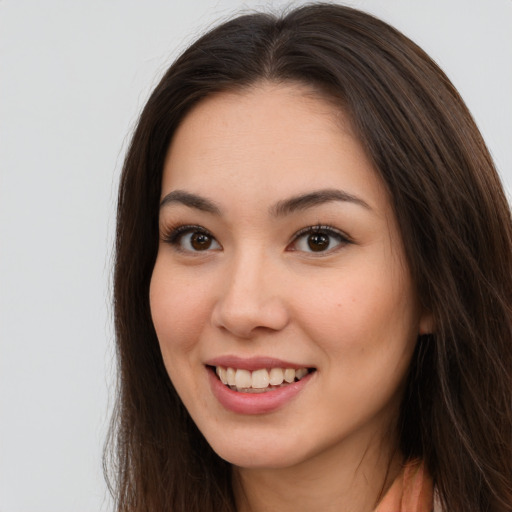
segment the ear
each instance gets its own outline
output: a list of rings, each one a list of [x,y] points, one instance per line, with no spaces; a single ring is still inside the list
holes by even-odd
[[[426,335],[434,333],[434,321],[432,313],[429,311],[424,309],[422,312],[419,323],[419,335]]]

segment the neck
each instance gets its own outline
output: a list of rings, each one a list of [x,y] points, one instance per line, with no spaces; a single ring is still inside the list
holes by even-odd
[[[297,464],[284,468],[234,468],[233,484],[238,512],[268,512],[278,510],[282,512],[304,512],[314,510],[325,512],[371,512],[401,470],[402,458],[396,448],[396,444],[375,439],[367,440],[353,441],[325,451]]]

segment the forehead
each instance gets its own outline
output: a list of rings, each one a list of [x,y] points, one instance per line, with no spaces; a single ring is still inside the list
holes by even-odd
[[[350,193],[365,191],[371,202],[386,201],[384,187],[352,130],[348,119],[341,110],[312,90],[300,85],[261,84],[255,87],[236,92],[219,93],[203,100],[183,119],[171,142],[165,162],[162,186],[162,196],[174,189],[184,189],[210,196],[213,190],[230,198],[234,192],[247,196],[246,200],[259,194],[269,198],[280,194],[293,195],[312,189],[340,187]]]

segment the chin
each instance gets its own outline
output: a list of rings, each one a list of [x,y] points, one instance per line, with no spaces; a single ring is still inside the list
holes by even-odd
[[[294,466],[301,462],[301,457],[297,457],[297,454],[292,455],[279,452],[274,452],[268,449],[262,449],[256,450],[252,449],[245,452],[241,452],[236,453],[232,451],[220,453],[218,452],[219,456],[234,466],[247,469],[282,469]]]
[[[219,440],[207,439],[213,450],[223,459],[233,465],[241,468],[254,469],[280,469],[294,466],[309,458],[308,452],[305,448],[303,443],[294,441],[290,436],[284,444],[281,438],[276,441],[275,434],[271,440],[263,436],[245,435],[241,439],[234,436],[228,436],[228,439]],[[299,452],[297,446],[303,446]]]

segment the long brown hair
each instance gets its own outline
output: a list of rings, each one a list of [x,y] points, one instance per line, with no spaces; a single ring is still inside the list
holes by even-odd
[[[401,33],[372,16],[350,8],[327,4],[315,4],[294,9],[281,17],[264,14],[244,15],[217,27],[196,41],[167,71],[142,112],[125,161],[119,192],[114,283],[115,322],[119,371],[118,397],[111,430],[112,489],[118,512],[214,512],[235,510],[229,465],[213,452],[184,409],[164,368],[150,314],[149,285],[158,247],[158,208],[164,158],[176,126],[197,102],[215,92],[244,88],[263,80],[308,84],[336,103],[350,118],[363,146],[390,192],[410,268],[422,303],[433,313],[435,332],[418,338],[399,421],[399,440],[405,459],[422,457],[435,481],[438,494],[447,511],[512,511],[512,227],[510,209],[487,149],[468,110],[447,77],[425,53]]]

